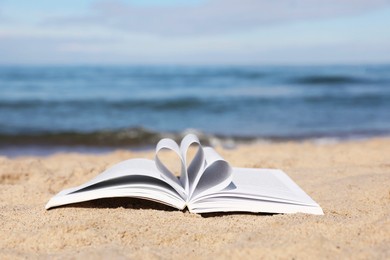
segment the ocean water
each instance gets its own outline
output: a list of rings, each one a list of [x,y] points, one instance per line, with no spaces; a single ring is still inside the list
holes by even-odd
[[[0,66],[0,153],[22,153],[33,147],[87,148],[92,147],[141,147],[153,144],[162,136],[172,136],[177,138],[188,129],[195,129],[205,140],[212,136],[241,140],[252,140],[256,139],[275,140],[317,138],[357,138],[390,134],[390,65],[361,65],[353,66],[160,66]]]

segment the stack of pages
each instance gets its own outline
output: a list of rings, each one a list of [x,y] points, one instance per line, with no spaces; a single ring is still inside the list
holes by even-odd
[[[184,137],[180,145],[170,139],[163,139],[156,145],[155,160],[141,159],[130,159],[119,163],[108,169],[90,181],[77,187],[64,190],[52,198],[46,205],[46,209],[64,205],[103,198],[124,197],[139,198],[159,202],[181,210],[186,208],[193,213],[228,212],[298,213],[323,214],[321,207],[312,199],[293,181],[281,170],[275,169],[239,168],[232,167],[212,147],[203,147],[195,135],[190,134]],[[162,150],[170,150],[177,154],[181,165],[180,177],[176,177],[173,173],[161,159]],[[196,153],[192,161],[187,162],[187,153],[190,147],[195,147]]]

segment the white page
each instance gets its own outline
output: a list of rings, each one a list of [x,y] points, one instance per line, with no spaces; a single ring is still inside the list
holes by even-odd
[[[146,192],[150,191],[148,189],[151,183],[158,188],[158,185],[166,193],[172,194],[177,193],[178,200],[185,201],[182,197],[183,195],[174,190],[161,176],[153,160],[141,159],[131,159],[119,163],[106,170],[90,181],[77,187],[64,190],[59,193],[48,202],[45,208],[62,205],[71,198],[76,198],[80,201],[84,201],[84,195],[77,195],[77,192],[86,194],[82,190],[89,189],[88,196],[89,200],[93,194],[96,195],[95,199],[102,197],[106,197],[108,189],[113,191],[118,186],[134,184],[144,185]],[[98,190],[105,190],[104,195],[98,192],[92,193],[91,188]],[[133,181],[135,180],[130,178],[137,178],[135,183],[126,183],[129,181]],[[107,187],[95,187],[103,184]],[[108,186],[107,182],[111,182]],[[109,194],[113,194],[110,190]]]
[[[212,193],[219,191],[227,187],[232,181],[232,169],[229,165],[213,148],[209,147],[203,148],[205,156],[206,163],[205,168],[203,172],[200,177],[199,181],[192,195],[191,200],[196,200],[196,198],[205,194]]]
[[[233,168],[233,180],[231,185],[227,188],[221,191],[206,195],[198,198],[189,205],[192,210],[198,212],[205,210],[218,211],[241,211],[264,212],[286,213],[297,212],[302,212],[316,214],[322,214],[322,211],[318,204],[313,200],[281,170],[273,169],[261,169]],[[213,208],[216,210],[211,210]]]
[[[90,190],[77,193],[71,193],[67,195],[61,196],[56,196],[51,199],[47,204],[46,209],[50,208],[64,205],[92,200],[105,198],[124,197],[139,198],[154,201],[183,210],[186,204],[182,198],[178,196],[174,196],[169,190],[159,189],[152,188],[147,186],[147,184],[139,184],[138,187],[129,185],[129,186],[124,185],[121,187],[113,187],[102,189]]]
[[[99,182],[102,182],[107,180],[129,175],[143,175],[159,179],[161,179],[158,169],[157,169],[153,160],[143,159],[130,159],[118,163],[107,169],[103,172],[91,180],[79,186],[69,189],[67,189],[67,193],[73,192],[95,184]],[[64,191],[60,193],[66,193]]]
[[[244,199],[235,198],[226,202],[220,201],[215,198],[213,198],[201,203],[197,203],[189,206],[189,211],[192,213],[203,213],[226,212],[241,212],[264,213],[303,213],[319,215],[323,215],[323,210],[319,207],[309,206],[290,204],[286,203],[276,202],[257,200],[253,202],[249,203],[248,200]]]
[[[186,167],[184,162],[182,156],[180,149],[176,142],[168,138],[164,138],[157,143],[155,154],[155,164],[160,173],[161,177],[168,183],[177,191],[180,193],[183,199],[187,200],[189,187],[184,187],[181,182],[188,183],[186,171]],[[168,167],[164,165],[159,156],[159,153],[164,149],[172,151],[178,155],[181,165],[181,178],[183,178],[182,182],[174,175],[174,173],[170,171]]]
[[[264,169],[242,168],[233,168],[233,176],[232,185],[223,190],[204,196],[204,197],[227,196],[234,196],[255,198],[258,197],[264,199],[268,198],[272,200],[278,199],[280,201],[294,202],[309,205],[318,205],[315,201],[310,198],[305,192],[282,171],[277,169]],[[202,198],[198,198],[200,201]]]
[[[231,169],[228,163],[211,147],[202,147],[197,137],[193,134],[189,134],[184,137],[181,143],[180,147],[171,139],[166,138],[161,140],[157,145],[156,150],[156,157],[155,157],[157,168],[161,171],[162,175],[161,176],[173,187],[180,192],[180,183],[182,185],[188,202],[193,197],[206,193],[218,191],[228,186],[232,179],[231,174]],[[177,179],[171,171],[162,162],[159,157],[159,152],[164,149],[170,150],[177,154],[181,162],[181,173],[180,182]],[[195,145],[198,146],[198,150],[194,158],[187,169],[187,165],[186,158],[188,150],[191,145]]]
[[[186,169],[185,174],[187,175],[183,178],[184,180],[184,186],[186,187],[186,191],[188,195],[187,200],[191,197],[197,185],[204,170],[206,161],[205,162],[204,150],[199,140],[196,136],[192,134],[188,134],[182,139],[180,146],[181,155],[185,165]],[[192,161],[191,161],[188,166],[187,157],[188,150],[191,145],[196,146],[198,149]]]

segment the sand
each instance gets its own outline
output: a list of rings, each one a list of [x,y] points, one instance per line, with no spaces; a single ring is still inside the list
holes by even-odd
[[[325,216],[299,214],[286,215],[242,214],[219,214],[203,216],[175,210],[154,203],[131,199],[113,199],[101,200],[45,211],[44,206],[49,199],[62,189],[79,185],[90,179],[112,164],[128,158],[139,157],[153,158],[153,152],[139,152],[119,151],[104,155],[58,154],[47,157],[29,157],[13,159],[0,157],[0,236],[0,259],[29,258],[195,258],[266,258],[311,259],[315,258],[390,259],[390,139],[383,138],[332,144],[318,144],[311,142],[290,142],[271,144],[257,144],[242,146],[232,150],[217,149],[233,166],[281,168],[315,200],[322,206]],[[175,161],[170,157],[170,164]]]

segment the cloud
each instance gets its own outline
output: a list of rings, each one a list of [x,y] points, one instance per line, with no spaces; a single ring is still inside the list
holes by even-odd
[[[48,63],[70,63],[74,62],[83,63],[90,63],[96,61],[95,56],[99,53],[101,59],[112,54],[106,51],[113,49],[113,42],[118,39],[109,40],[93,37],[83,37],[85,38],[64,36],[63,37],[43,35],[34,35],[28,34],[24,35],[8,33],[2,33],[0,30],[0,48],[1,64]]]
[[[0,64],[33,63],[122,64],[162,64],[167,63],[182,64],[205,64],[209,63],[244,64],[272,64],[344,62],[381,62],[390,60],[389,51],[390,42],[388,22],[390,10],[389,8],[359,16],[354,15],[383,7],[389,2],[376,0],[369,2],[361,0],[330,0],[326,2],[313,4],[313,0],[295,0],[287,5],[279,0],[265,2],[245,0],[238,1],[226,0],[211,0],[189,5],[139,5],[126,3],[122,1],[99,1],[90,6],[84,15],[75,17],[53,15],[51,20],[46,20],[46,26],[32,22],[0,22]],[[342,17],[347,19],[325,20],[330,17]],[[42,18],[34,14],[34,22]],[[20,17],[10,17],[17,21]],[[292,21],[305,21],[296,24]],[[267,26],[280,24],[284,26]],[[316,19],[326,19],[313,22]]]
[[[296,21],[322,19],[362,13],[381,8],[390,5],[390,0],[330,0],[326,1],[310,0],[211,0],[192,5],[145,6],[128,3],[118,0],[112,1],[98,1],[91,5],[90,10],[84,16],[64,17],[54,17],[44,23],[59,26],[75,26],[86,25],[110,27],[134,33],[142,33],[162,35],[204,35],[230,33],[252,30],[267,25],[288,23]]]
[[[283,30],[274,33],[266,37],[251,38],[250,40],[232,35],[226,35],[218,37],[166,37],[144,36],[121,36],[121,33],[105,35],[86,34],[81,36],[77,34],[70,33],[66,35],[54,35],[49,32],[16,32],[12,31],[0,32],[0,64],[202,64],[285,64],[324,64],[347,63],[387,63],[390,59],[390,38],[386,37],[379,41],[375,36],[380,31],[385,35],[389,35],[386,31],[367,29],[370,31],[347,41],[338,37],[334,37],[333,30],[320,31],[310,39],[303,37],[295,37]],[[341,30],[340,34],[347,35],[350,29],[348,26]],[[291,32],[301,31],[298,25]]]

